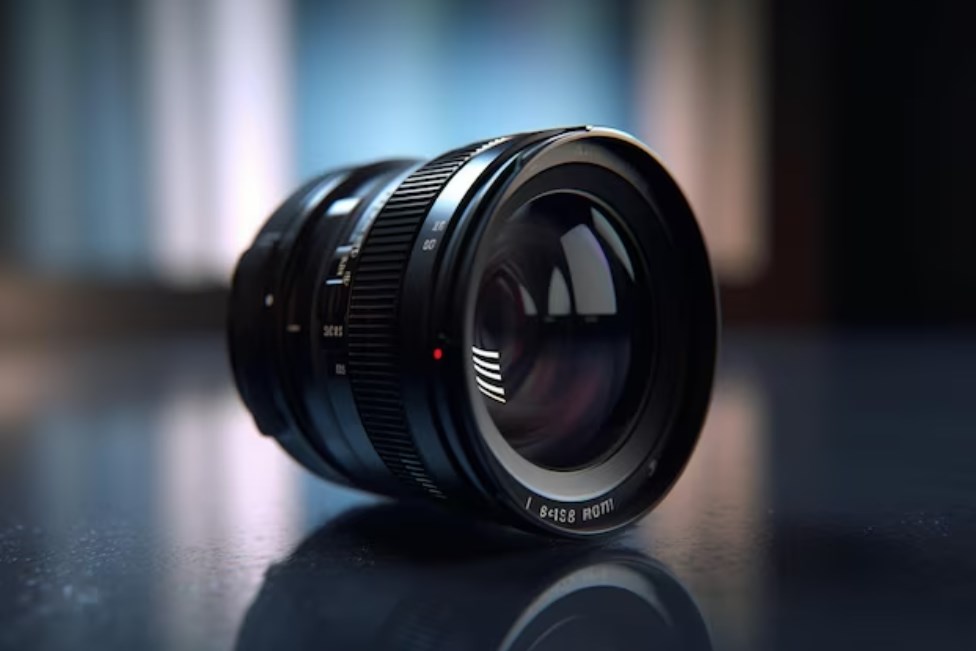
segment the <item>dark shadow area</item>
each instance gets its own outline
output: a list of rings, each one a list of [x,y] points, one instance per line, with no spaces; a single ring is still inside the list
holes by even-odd
[[[832,522],[831,526],[785,523],[778,528],[770,553],[770,564],[777,577],[771,597],[779,615],[770,637],[770,648],[809,649],[837,648],[839,639],[843,639],[843,648],[926,649],[955,650],[972,649],[976,641],[976,627],[972,623],[973,577],[976,572],[969,545],[974,523],[963,516],[949,517],[923,512],[883,519],[868,527],[856,522]]]

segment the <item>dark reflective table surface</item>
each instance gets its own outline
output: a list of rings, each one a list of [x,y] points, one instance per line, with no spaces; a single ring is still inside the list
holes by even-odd
[[[725,342],[712,410],[698,450],[682,480],[660,508],[626,534],[608,543],[582,545],[545,541],[419,508],[401,508],[315,480],[256,431],[232,389],[220,339],[0,351],[0,649],[495,649],[976,649],[976,338],[860,334],[834,337],[734,332]]]

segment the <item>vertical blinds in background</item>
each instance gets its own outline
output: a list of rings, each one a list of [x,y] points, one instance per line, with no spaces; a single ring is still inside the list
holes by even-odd
[[[755,0],[740,0],[714,20],[705,2],[594,3],[584,0],[457,2],[451,0],[326,2],[307,0],[106,0],[95,4],[61,0],[16,0],[8,11],[13,88],[6,117],[14,137],[11,158],[17,162],[14,208],[3,231],[14,240],[6,246],[26,273],[92,278],[109,282],[158,282],[179,286],[226,282],[234,260],[269,213],[302,178],[332,166],[390,156],[428,156],[464,143],[503,133],[566,124],[606,124],[636,131],[671,160],[705,223],[720,273],[754,268],[761,259],[761,111]]]
[[[11,232],[16,260],[29,273],[58,276],[89,277],[110,282],[159,281],[178,285],[225,282],[234,260],[264,218],[294,183],[292,12],[290,4],[271,0],[112,0],[84,4],[69,0],[20,0],[11,11],[14,25],[7,25],[16,40],[10,118],[15,126],[17,160],[23,161]]]
[[[62,274],[82,270],[97,274],[124,274],[134,272],[145,258],[146,233],[130,225],[130,215],[144,214],[139,115],[138,72],[135,66],[137,35],[122,28],[133,17],[124,2],[106,2],[90,6],[64,1],[17,2],[6,30],[15,43],[12,49],[13,82],[4,117],[10,122],[13,145],[10,167],[17,176],[14,227],[6,230],[15,237],[24,261],[32,268]]]

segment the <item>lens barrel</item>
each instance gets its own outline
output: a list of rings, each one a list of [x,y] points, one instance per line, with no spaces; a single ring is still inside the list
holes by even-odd
[[[523,528],[572,536],[604,534],[632,521],[656,504],[674,484],[696,444],[710,397],[718,337],[717,301],[708,256],[692,211],[661,162],[637,140],[616,130],[578,127],[514,135],[473,144],[428,161],[394,160],[334,171],[307,182],[272,215],[235,269],[229,315],[229,345],[236,384],[258,427],[310,470],[332,481],[395,497],[424,497]]]

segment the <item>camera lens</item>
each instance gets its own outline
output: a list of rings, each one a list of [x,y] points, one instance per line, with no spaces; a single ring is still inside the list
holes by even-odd
[[[555,470],[569,470],[590,465],[615,449],[638,405],[639,388],[650,374],[645,338],[652,326],[641,310],[649,286],[635,268],[616,216],[592,198],[569,191],[559,191],[533,199],[504,220],[494,240],[486,244],[489,257],[478,294],[471,362],[475,379],[495,426],[511,447],[529,462]],[[638,388],[626,395],[627,387]]]
[[[578,536],[606,533],[632,521],[657,503],[674,483],[694,449],[709,401],[717,342],[717,304],[707,254],[693,214],[668,172],[641,143],[618,131],[581,126],[498,138],[453,151],[429,161],[392,160],[330,172],[305,184],[274,213],[237,265],[231,297],[229,330],[231,358],[237,385],[261,432],[276,438],[297,461],[330,480],[392,496],[424,497],[525,528]]]

